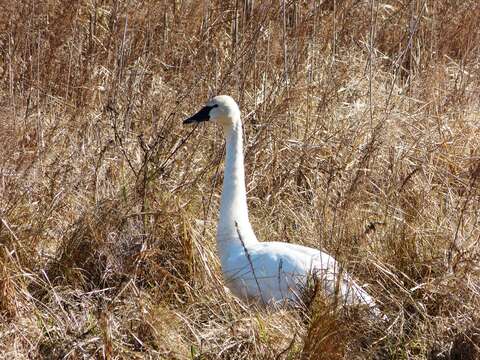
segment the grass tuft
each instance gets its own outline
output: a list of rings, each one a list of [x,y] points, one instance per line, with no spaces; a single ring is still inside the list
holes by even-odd
[[[478,27],[479,1],[422,0],[378,1],[167,1],[163,2],[3,0],[0,13],[0,321],[0,357],[8,359],[94,358],[117,359],[163,358],[174,359],[399,359],[472,360],[479,357],[480,281],[480,167],[479,88],[480,33]],[[182,128],[181,121],[211,96],[230,93],[239,103],[244,121],[246,173],[251,221],[259,239],[303,244],[329,251],[375,297],[386,321],[338,311],[318,296],[307,310],[262,311],[239,302],[224,286],[214,242],[225,147],[218,127]]]

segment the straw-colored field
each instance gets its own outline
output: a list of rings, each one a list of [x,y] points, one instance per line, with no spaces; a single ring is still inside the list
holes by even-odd
[[[0,357],[7,359],[413,359],[455,360],[480,358],[480,3],[476,0],[461,1],[443,0],[206,1],[116,1],[2,0],[0,6]],[[209,97],[229,93],[240,105],[244,122],[246,174],[251,221],[260,240],[299,243],[329,251],[376,298],[387,322],[338,312],[319,296],[307,309],[266,312],[244,304],[229,293],[224,286],[214,241],[223,172],[224,140],[218,126],[183,127],[182,120],[199,109]]]

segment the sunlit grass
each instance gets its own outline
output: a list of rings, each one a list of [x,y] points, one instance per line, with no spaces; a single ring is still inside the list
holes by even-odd
[[[247,2],[78,2],[6,1],[0,12],[0,291],[0,352],[6,358],[62,358],[297,359],[475,359],[479,356],[480,282],[479,178],[480,174],[479,80],[480,36],[477,23],[480,6],[476,1],[395,1]],[[225,92],[239,102],[244,120],[246,173],[251,222],[260,240],[296,242],[329,251],[376,298],[388,320],[366,319],[354,313],[339,313],[320,296],[305,310],[262,311],[245,305],[225,289],[215,248],[215,233],[222,176],[223,140],[217,127],[182,128],[181,121],[200,107],[207,98]]]

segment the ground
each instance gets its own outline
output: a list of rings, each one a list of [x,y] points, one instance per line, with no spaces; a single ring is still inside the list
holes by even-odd
[[[480,113],[480,32],[478,26],[478,1],[425,0],[379,1],[155,1],[7,1],[2,2],[0,14],[0,355],[6,359],[71,359],[86,358],[131,359],[476,359],[480,357]],[[376,299],[386,320],[368,317],[355,311],[337,309],[319,294],[307,308],[264,311],[237,300],[224,286],[215,246],[215,232],[221,188],[224,148],[221,130],[215,126],[182,127],[182,120],[199,109],[209,96],[229,93],[240,105],[244,124],[246,172],[251,222],[260,240],[295,242],[331,252]]]

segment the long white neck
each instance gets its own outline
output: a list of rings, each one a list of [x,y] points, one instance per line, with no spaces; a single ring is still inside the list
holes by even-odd
[[[226,154],[223,187],[221,198],[220,215],[217,231],[217,245],[222,264],[231,254],[236,253],[245,246],[247,248],[254,243],[258,242],[253,232],[248,216],[246,193],[243,148],[242,130],[241,119],[236,119],[232,125],[224,128],[224,132],[226,140]]]

